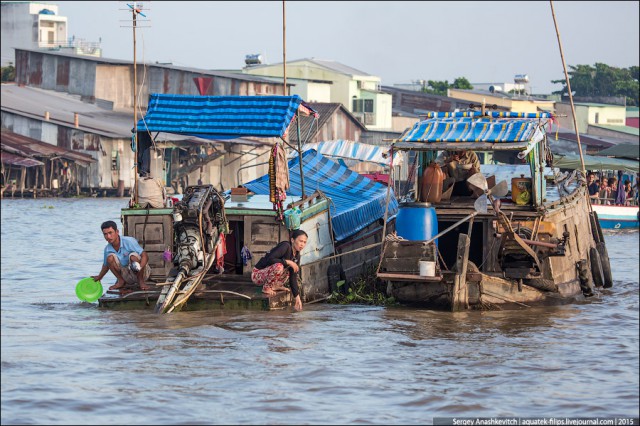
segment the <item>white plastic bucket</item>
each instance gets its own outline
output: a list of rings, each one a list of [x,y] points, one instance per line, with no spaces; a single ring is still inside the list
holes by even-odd
[[[433,261],[419,261],[419,270],[420,276],[434,277],[435,275],[436,263]]]

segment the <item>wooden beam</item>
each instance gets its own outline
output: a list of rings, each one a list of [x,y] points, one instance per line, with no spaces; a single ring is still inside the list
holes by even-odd
[[[468,309],[468,291],[466,278],[466,274],[470,244],[469,235],[465,234],[460,234],[458,243],[456,267],[456,273],[454,279],[454,285],[452,289],[451,302],[451,308],[452,312]]]

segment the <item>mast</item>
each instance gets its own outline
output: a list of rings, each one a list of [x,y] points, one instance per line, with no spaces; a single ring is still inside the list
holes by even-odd
[[[138,154],[137,121],[137,75],[136,52],[136,37],[137,15],[137,5],[135,1],[132,8],[133,50],[133,99],[134,121],[132,141],[135,148],[134,155],[134,204],[137,204],[138,200]]]
[[[580,135],[578,130],[578,126],[575,109],[570,82],[564,57],[560,36],[555,14],[554,10],[553,1],[551,0],[550,1],[551,10],[556,32],[562,63],[566,81],[572,114],[579,152],[583,175],[584,173],[586,177],[586,169],[582,151],[581,146]]]
[[[283,0],[282,4],[283,22],[283,83],[284,87],[283,94],[288,97],[288,93],[286,79],[286,23],[285,4],[285,0]]]
[[[138,120],[137,118],[138,106],[137,67],[136,34],[136,29],[146,27],[145,25],[141,26],[138,25],[139,21],[144,22],[149,20],[139,20],[138,15],[146,18],[146,14],[142,13],[143,7],[142,3],[137,2],[133,2],[133,4],[126,3],[132,14],[133,55],[133,116],[134,122],[132,130],[132,134],[131,147],[134,154],[134,185],[133,192],[134,196],[132,201],[134,205],[138,202],[138,151],[137,124]]]

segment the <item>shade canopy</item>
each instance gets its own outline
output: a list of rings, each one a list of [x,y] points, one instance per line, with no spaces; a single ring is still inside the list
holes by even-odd
[[[631,173],[635,173],[639,171],[639,164],[637,160],[631,160],[619,158],[613,158],[602,156],[583,155],[586,170],[619,170]],[[572,169],[581,170],[582,168],[580,157],[578,154],[554,154],[553,166],[564,169]]]
[[[550,120],[542,118],[493,118],[481,117],[477,118],[471,117],[446,117],[444,118],[431,118],[416,123],[399,138],[400,142],[453,143],[508,143],[536,142],[542,139],[545,132],[544,128]]]
[[[332,224],[336,240],[338,241],[355,234],[377,220],[384,217],[387,192],[387,187],[363,176],[332,160],[323,156],[315,150],[306,150],[302,156],[305,191],[307,196],[318,190],[331,199],[330,208]],[[290,185],[287,195],[302,196],[299,161],[299,156],[288,161]],[[257,194],[269,194],[269,178],[268,174],[242,185]],[[394,216],[398,210],[398,203],[391,187],[388,217]]]
[[[333,140],[329,141],[324,141],[317,143],[308,143],[303,146],[303,150],[313,149],[325,156],[333,158],[339,158],[349,160],[354,160],[373,163],[383,166],[389,166],[391,161],[389,157],[390,152],[390,148],[386,147],[368,144],[345,140]],[[404,163],[405,153],[397,151],[394,154],[393,165],[397,166]],[[297,154],[293,153],[292,156]]]
[[[219,139],[245,137],[284,137],[297,111],[306,114],[317,114],[298,96],[207,96],[164,94],[151,94],[147,114],[137,123],[138,131],[162,132],[200,137],[206,139]]]

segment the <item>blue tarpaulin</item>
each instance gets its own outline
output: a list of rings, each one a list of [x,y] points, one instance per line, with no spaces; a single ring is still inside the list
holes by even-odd
[[[315,112],[306,105],[299,96],[207,96],[164,94],[151,94],[147,112],[143,119],[138,121],[138,131],[162,132],[194,136],[207,139],[232,138],[253,136],[258,137],[283,137],[301,105],[305,112]]]
[[[542,139],[544,132],[542,124],[546,124],[550,120],[544,120],[528,118],[473,118],[465,117],[457,118],[433,118],[424,120],[417,123],[400,137],[398,141],[407,142],[488,142],[492,143],[499,142],[521,142]]]
[[[377,220],[384,218],[387,192],[387,187],[363,176],[323,156],[313,149],[304,152],[302,157],[305,189],[305,194],[309,195],[318,189],[331,200],[330,205],[330,210],[335,239],[339,241],[358,232]],[[290,188],[286,195],[302,196],[299,161],[299,156],[288,161],[289,169]],[[255,180],[242,185],[257,194],[269,194],[269,178],[267,174]],[[398,204],[391,188],[388,218],[394,216],[398,210]]]

